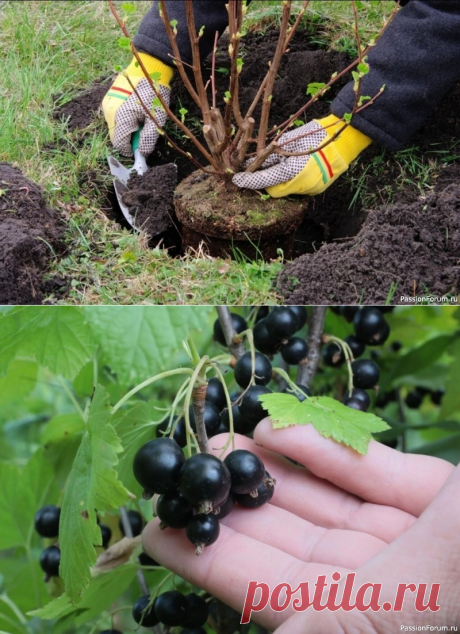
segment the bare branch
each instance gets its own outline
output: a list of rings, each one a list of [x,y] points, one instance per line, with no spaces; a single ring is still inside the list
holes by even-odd
[[[302,385],[309,387],[311,381],[316,373],[320,358],[320,353],[321,339],[324,328],[324,323],[327,307],[325,306],[313,306],[308,331],[308,349],[307,360],[305,364],[299,365],[296,383]]]
[[[230,351],[235,358],[238,359],[243,355],[245,351],[242,343],[235,343],[234,340],[237,334],[233,326],[233,324],[230,311],[228,306],[216,306],[216,310],[218,315],[220,325],[224,334],[225,340]]]

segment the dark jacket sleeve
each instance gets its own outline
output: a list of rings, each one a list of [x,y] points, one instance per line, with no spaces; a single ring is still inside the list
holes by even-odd
[[[163,21],[159,14],[158,0],[154,0],[152,7],[145,16],[140,25],[139,30],[133,41],[136,48],[157,58],[169,65],[173,65],[171,57],[172,51]],[[216,30],[220,36],[228,25],[228,14],[225,6],[228,0],[194,0],[193,5],[196,28],[200,29],[204,25],[204,31],[200,41],[200,52],[202,60],[210,53],[213,48]],[[182,60],[191,65],[191,50],[186,19],[185,0],[166,0],[166,4],[169,20],[177,20],[177,41]]]
[[[361,94],[373,97],[384,84],[384,91],[373,104],[352,119],[352,125],[388,149],[395,150],[400,149],[422,125],[430,113],[445,94],[460,77],[460,0],[411,0],[399,11],[368,56],[370,71],[363,81]],[[355,98],[352,83],[346,85],[332,103],[332,113],[340,117],[352,110]]]

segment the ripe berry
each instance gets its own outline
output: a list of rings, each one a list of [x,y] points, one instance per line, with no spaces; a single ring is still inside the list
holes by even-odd
[[[227,499],[231,484],[230,474],[225,464],[216,457],[210,454],[195,454],[186,461],[181,470],[179,478],[179,487],[181,492],[191,504],[196,505],[207,502],[217,507]]]
[[[402,343],[399,341],[394,341],[390,344],[390,348],[392,352],[398,352],[402,347]]]
[[[361,400],[354,398],[349,398],[344,401],[344,403],[346,406],[356,410],[365,412],[367,409],[365,405]]]
[[[255,308],[256,312],[256,317],[255,319],[256,323],[263,319],[267,317],[269,313],[269,307],[267,306],[260,306]]]
[[[99,634],[123,634],[118,630],[111,629],[109,630],[105,630],[100,632]]]
[[[303,339],[299,337],[291,337],[286,343],[282,345],[281,350],[281,355],[284,361],[289,364],[296,365],[298,364],[306,358],[308,351],[308,347],[307,342]]]
[[[156,599],[152,607],[151,606],[148,610],[144,612],[148,605],[150,601],[150,595],[144,595],[137,600],[133,606],[132,615],[136,623],[140,624],[145,627],[152,627],[158,624],[159,622],[154,610]]]
[[[380,371],[378,366],[374,361],[367,359],[360,359],[352,362],[351,366],[353,374],[353,384],[355,388],[367,389],[371,388],[378,384],[380,377]]]
[[[158,438],[148,442],[139,449],[134,458],[133,467],[134,475],[137,480],[144,488],[144,495],[147,499],[155,493],[161,494],[173,489],[177,486],[178,476],[181,468],[185,461],[185,457],[179,445],[173,439],[167,438]]]
[[[173,438],[181,448],[186,447],[186,440],[185,421],[184,417],[174,417],[172,422],[172,426],[169,430],[170,432],[173,426],[174,428]],[[158,426],[156,435],[158,439],[164,438],[169,426],[169,417]]]
[[[133,510],[129,510],[127,513],[133,536],[134,537],[141,534],[144,526],[144,522],[142,517],[138,511]],[[124,527],[120,519],[118,524],[119,528],[123,535],[125,535]]]
[[[176,590],[172,590],[163,593],[156,598],[154,605],[155,614],[158,620],[162,623],[169,626],[174,626],[181,625],[184,621],[187,615],[186,611],[187,607],[187,602],[184,595]]]
[[[297,322],[297,328],[296,332],[302,328],[305,324],[307,319],[307,310],[305,306],[296,306],[292,305],[294,306],[289,306],[289,310],[295,314]]]
[[[40,559],[40,565],[43,571],[46,573],[47,577],[59,576],[59,569],[61,553],[59,548],[55,546],[50,546],[44,550],[41,554]]]
[[[47,505],[38,510],[35,516],[34,521],[35,529],[40,536],[48,538],[54,538],[58,536],[60,515],[61,509],[54,505]]]
[[[160,566],[160,564],[156,561],[150,557],[144,552],[142,552],[139,556],[138,558],[139,562],[142,566]]]
[[[304,385],[296,384],[297,388],[303,392],[306,396],[304,396],[301,394],[293,390],[289,385],[285,387],[282,391],[282,393],[285,393],[296,396],[299,401],[302,402],[307,398],[305,397],[307,396],[312,397],[312,393],[310,389]]]
[[[230,492],[228,497],[226,501],[224,503],[220,505],[219,509],[219,513],[215,514],[216,519],[220,520],[229,515],[230,513],[233,509],[235,501],[232,492]]]
[[[322,348],[321,353],[323,361],[327,366],[334,367],[339,367],[345,361],[345,357],[342,349],[339,344],[332,342]]]
[[[263,404],[257,399],[260,395],[272,393],[272,390],[264,386],[257,385],[249,387],[244,395],[240,407],[240,412],[244,419],[254,424],[254,426],[261,420],[269,414],[264,408]]]
[[[163,524],[168,527],[178,529],[186,527],[188,521],[193,515],[193,507],[180,492],[176,490],[161,495],[158,500],[156,508],[157,515]]]
[[[247,508],[258,508],[268,502],[273,497],[274,491],[274,482],[269,473],[265,470],[264,479],[257,489],[257,497],[252,497],[252,495],[248,494],[235,495],[235,501]]]
[[[359,306],[340,306],[339,310],[339,314],[347,320],[345,321],[352,322],[355,315],[359,310]]]
[[[205,399],[210,402],[214,404],[220,412],[226,405],[226,401],[224,388],[221,382],[218,378],[214,377],[214,378],[209,379],[207,386]]]
[[[364,353],[365,349],[365,344],[359,339],[354,335],[348,335],[344,340],[349,346],[351,350],[352,354],[355,359],[359,357]]]
[[[287,339],[293,335],[298,329],[298,319],[295,313],[288,307],[275,307],[270,313],[266,319],[266,328],[273,338],[279,340]]]
[[[378,441],[387,446],[391,448],[396,449],[398,444],[398,439],[396,438],[397,439],[383,440]]]
[[[252,372],[251,352],[245,352],[238,360],[234,368],[234,377],[239,386],[243,388],[247,388],[251,380]],[[259,352],[255,352],[255,383],[258,385],[265,385],[270,382],[272,375],[272,366],[268,358]]]
[[[445,391],[441,389],[440,390],[436,390],[430,393],[430,396],[432,403],[439,406],[441,403],[445,393]]]
[[[220,424],[220,410],[213,402],[209,401],[205,401],[204,414],[203,418],[206,430],[207,436],[209,437],[214,436]],[[190,423],[192,428],[195,433],[196,431],[196,424],[194,411],[191,406],[189,413],[190,417]]]
[[[196,547],[196,554],[201,554],[203,548],[215,543],[219,537],[220,529],[219,522],[213,514],[196,514],[189,522],[186,528],[186,533],[187,537]]]
[[[281,344],[279,340],[275,339],[268,331],[266,325],[266,319],[262,319],[257,322],[253,330],[254,346],[260,352],[267,355],[272,355],[276,354]]]
[[[207,602],[200,596],[194,593],[191,593],[185,596],[186,604],[186,617],[184,622],[182,623],[183,627],[190,628],[199,628],[205,624],[209,616],[209,607]]]
[[[381,345],[388,338],[389,332],[389,327],[382,313],[378,308],[372,307],[365,307],[356,313],[353,322],[356,336],[367,344],[370,345]]]
[[[237,334],[247,330],[247,324],[245,319],[239,315],[235,313],[230,313],[234,329]],[[225,346],[227,345],[225,339],[219,320],[218,319],[214,322],[213,331],[215,340],[222,345]]]
[[[110,527],[104,524],[99,524],[100,530],[101,530],[102,544],[103,548],[107,548],[111,538],[112,534]]]
[[[412,409],[418,409],[422,403],[423,397],[417,389],[410,391],[407,395],[405,399],[406,406]]]
[[[365,409],[362,411],[367,411],[370,405],[371,399],[369,395],[365,390],[357,388],[353,388],[351,395],[347,392],[343,400],[343,404],[349,404],[346,402],[351,399],[358,400],[362,402]]]
[[[237,449],[228,454],[224,460],[224,463],[227,467],[230,473],[232,482],[231,489],[234,494],[248,494],[258,488],[264,478],[265,470],[262,460],[255,454],[247,450]]]
[[[393,402],[398,400],[398,394],[396,390],[391,390],[379,394],[376,401],[376,405],[381,408],[384,408],[388,403]]]
[[[251,433],[254,429],[258,421],[254,422],[244,417],[243,416],[240,409],[240,406],[234,404],[232,407],[233,420],[233,424],[234,432],[240,434],[245,435]],[[229,416],[228,409],[224,409],[221,415],[221,419],[226,428],[227,433],[230,429],[229,424]]]

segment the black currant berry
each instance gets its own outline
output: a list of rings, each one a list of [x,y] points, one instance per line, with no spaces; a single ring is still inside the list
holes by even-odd
[[[256,425],[258,421],[254,422],[245,418],[242,414],[238,405],[233,405],[232,408],[233,420],[233,424],[234,432],[239,434],[246,435],[250,433],[254,430]],[[225,427],[227,432],[229,431],[229,414],[227,409],[224,409],[221,415],[221,420]]]
[[[46,573],[47,577],[59,576],[59,569],[61,553],[59,548],[55,546],[50,546],[44,550],[41,554],[40,559],[40,565],[43,571]]]
[[[264,479],[257,489],[257,498],[249,494],[235,495],[235,501],[239,503],[242,506],[248,508],[258,508],[268,502],[273,497],[274,491],[274,482],[269,473],[265,470]]]
[[[390,331],[387,323],[382,313],[378,308],[372,307],[364,307],[356,313],[353,322],[356,336],[368,345],[380,345],[384,343],[388,337]]]
[[[181,630],[180,634],[207,634],[205,630],[204,629],[200,627],[201,628],[185,628]]]
[[[269,313],[269,307],[267,306],[260,306],[255,308],[256,312],[256,316],[255,319],[256,323],[263,319],[267,317]]]
[[[103,548],[107,548],[109,544],[112,534],[110,527],[104,524],[99,524],[100,530],[101,530],[102,544]]]
[[[293,305],[288,307],[290,311],[294,313],[296,317],[297,321],[297,328],[296,332],[300,330],[305,325],[307,318],[307,310],[305,306],[297,306]]]
[[[186,618],[182,625],[187,628],[198,628],[204,625],[208,619],[209,615],[209,607],[207,602],[200,596],[194,593],[192,593],[185,595],[186,605]]]
[[[171,626],[177,626],[183,623],[187,615],[187,602],[184,595],[176,590],[172,590],[163,593],[156,598],[154,605],[155,614],[158,620],[165,625]]]
[[[344,403],[346,406],[356,410],[365,412],[367,409],[364,403],[360,400],[356,398],[349,398],[344,400]]]
[[[134,457],[133,468],[135,477],[144,489],[144,497],[151,497],[155,493],[161,494],[173,489],[177,486],[178,475],[185,461],[185,457],[181,449],[175,440],[166,437],[149,441],[140,448]]]
[[[376,402],[376,406],[383,408],[390,402],[394,402],[398,400],[398,394],[396,390],[389,390],[391,391],[386,391],[382,393],[379,393]]]
[[[219,537],[220,529],[219,522],[213,514],[196,514],[189,522],[186,528],[186,533],[187,537],[196,547],[196,554],[201,554],[203,548],[215,543]]]
[[[161,495],[158,500],[156,508],[157,515],[163,524],[168,527],[178,529],[186,527],[187,523],[194,513],[192,505],[187,500],[178,490],[176,490]]]
[[[35,529],[40,536],[47,538],[54,538],[58,536],[60,515],[61,511],[60,507],[53,505],[47,505],[38,510],[35,516],[34,521]]]
[[[352,354],[355,359],[359,357],[364,353],[365,349],[365,344],[359,339],[354,335],[348,335],[344,340],[349,346],[351,350]]]
[[[186,461],[181,470],[179,477],[179,487],[181,492],[190,503],[194,505],[198,505],[205,502],[217,507],[227,499],[230,490],[231,484],[230,474],[225,464],[214,455],[201,453],[193,455]]]
[[[254,346],[260,352],[267,355],[273,355],[277,353],[281,344],[281,342],[273,337],[268,331],[266,325],[266,319],[262,319],[257,322],[253,330]]]
[[[156,601],[154,603],[148,610],[144,612],[146,609],[150,601],[150,595],[144,595],[137,600],[133,606],[132,615],[136,623],[140,624],[145,627],[152,627],[158,624],[159,620],[156,615],[154,609]]]
[[[127,513],[130,526],[132,531],[133,537],[141,534],[144,526],[144,522],[142,516],[138,511],[134,510],[129,510]],[[124,527],[120,519],[118,524],[119,528],[123,535],[125,535]]]
[[[281,346],[281,355],[284,361],[289,364],[293,365],[297,365],[306,358],[308,351],[308,347],[307,342],[303,339],[299,337],[291,337],[287,342]]]
[[[389,440],[382,440],[378,442],[380,442],[384,445],[394,449],[396,449],[398,444],[398,439],[391,439]]]
[[[105,630],[100,632],[99,634],[123,634],[118,630],[111,629],[109,630]]]
[[[238,360],[234,368],[234,377],[239,386],[243,388],[247,388],[251,380],[252,372],[251,352],[245,352]],[[266,356],[258,352],[255,352],[255,383],[258,385],[265,385],[269,383],[272,377],[272,365]]]
[[[339,314],[347,320],[345,321],[352,322],[355,315],[359,310],[359,306],[340,306],[339,309]]]
[[[300,394],[299,392],[293,390],[289,385],[285,387],[282,391],[282,393],[285,393],[296,396],[296,397],[301,403],[305,400],[307,396],[310,397],[312,396],[312,393],[310,389],[304,385],[296,384],[298,389],[302,392],[304,393]],[[305,394],[306,396],[305,396],[303,394]]]
[[[240,406],[240,412],[244,419],[252,423],[256,424],[268,415],[268,413],[264,408],[262,402],[258,400],[260,395],[272,393],[272,390],[264,386],[257,385],[248,388],[242,399]]]
[[[342,365],[345,360],[345,357],[342,349],[340,345],[332,341],[322,348],[321,353],[323,361],[327,366],[334,367],[338,367]]]
[[[219,509],[219,513],[215,514],[216,519],[220,520],[229,515],[232,510],[233,510],[235,502],[232,492],[230,492],[228,497],[226,501],[224,503],[220,505]]]
[[[362,402],[364,406],[364,410],[362,411],[367,411],[370,405],[371,399],[369,395],[365,390],[357,388],[353,388],[350,396],[348,390],[343,400],[343,404],[349,404],[346,402],[351,399],[358,400]]]
[[[398,352],[402,347],[402,343],[399,341],[394,341],[390,344],[390,348],[392,352]]]
[[[433,404],[439,406],[441,403],[445,393],[445,391],[440,389],[441,390],[436,390],[430,393],[430,397]]]
[[[378,366],[374,361],[367,359],[360,359],[352,362],[351,367],[353,374],[353,384],[355,388],[368,389],[373,387],[378,384],[380,377],[380,371]]]
[[[230,473],[232,482],[231,487],[231,491],[235,494],[248,494],[256,490],[264,479],[265,471],[264,465],[261,459],[253,453],[247,450],[237,449],[228,454],[224,460],[224,463],[227,467]]]
[[[248,327],[245,319],[239,315],[235,313],[230,313],[234,329],[237,334],[247,330]],[[218,319],[214,322],[213,331],[215,340],[222,345],[225,346],[227,345],[225,339],[219,320]]]
[[[144,552],[142,552],[139,556],[138,558],[139,562],[142,566],[160,566],[160,564],[149,556]]]
[[[204,413],[203,418],[206,430],[207,436],[209,437],[214,436],[220,424],[220,410],[213,402],[209,401],[205,401]],[[195,433],[196,431],[196,424],[194,411],[191,406],[189,413],[190,417],[190,423],[192,428]]]
[[[181,417],[175,417],[172,422],[172,426],[170,429],[174,427],[173,439],[175,440],[178,445],[182,448],[186,446],[186,439],[185,420],[183,416]],[[165,436],[159,432],[166,433],[168,429],[169,425],[169,416],[167,420],[166,420],[157,427],[157,438],[159,439]]]
[[[287,307],[275,307],[266,318],[266,327],[269,333],[274,339],[279,340],[287,339],[293,335],[298,329],[298,319],[296,314]]]
[[[214,404],[220,412],[226,405],[226,400],[224,388],[221,382],[218,378],[210,378],[207,385],[205,400],[210,402]]]
[[[405,404],[411,409],[418,409],[422,403],[423,397],[417,389],[410,391],[407,395],[405,399]]]

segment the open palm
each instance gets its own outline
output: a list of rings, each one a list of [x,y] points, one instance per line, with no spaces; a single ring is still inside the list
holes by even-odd
[[[148,554],[171,570],[242,612],[249,581],[268,583],[270,589],[285,581],[294,589],[308,580],[311,597],[318,577],[325,574],[327,584],[332,582],[332,573],[339,572],[343,581],[347,573],[356,571],[355,590],[363,583],[382,583],[380,606],[386,601],[393,603],[399,583],[428,583],[441,583],[438,612],[416,612],[410,591],[401,612],[314,611],[296,612],[290,607],[281,613],[267,607],[251,616],[254,620],[280,634],[366,632],[400,631],[399,625],[424,623],[450,625],[460,622],[460,607],[457,600],[460,589],[460,469],[442,460],[426,456],[403,454],[372,440],[367,456],[362,456],[344,446],[320,436],[312,426],[274,430],[267,418],[256,427],[254,441],[236,435],[236,446],[254,451],[263,459],[266,468],[277,481],[275,493],[269,504],[255,510],[236,507],[221,523],[221,533],[217,542],[197,558],[183,531],[168,529],[161,532],[158,519],[150,522],[143,533],[143,545]],[[218,436],[210,440],[216,454],[224,443],[225,436]],[[306,467],[296,466],[283,455]]]

